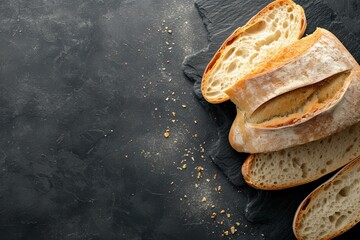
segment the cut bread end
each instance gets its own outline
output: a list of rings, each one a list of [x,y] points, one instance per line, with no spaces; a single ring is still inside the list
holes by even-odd
[[[323,139],[275,152],[252,154],[246,159],[242,167],[242,174],[246,182],[252,187],[265,190],[278,190],[302,185],[318,179],[325,175],[334,171],[345,165],[360,155],[360,122],[348,128]]]
[[[264,60],[287,45],[292,43],[302,37],[306,27],[306,20],[303,8],[290,0],[277,0],[267,6],[250,20],[246,25],[236,30],[222,45],[208,65],[203,75],[201,88],[204,97],[208,102],[216,104],[226,101],[230,98],[224,91],[231,86],[243,76],[253,69],[256,65]]]
[[[360,220],[360,156],[346,166],[330,179],[321,185],[306,197],[299,207],[295,215],[293,223],[293,230],[296,238],[300,240],[327,239],[331,239],[345,232],[357,224]]]

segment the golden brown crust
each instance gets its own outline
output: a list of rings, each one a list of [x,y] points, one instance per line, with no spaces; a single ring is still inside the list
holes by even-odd
[[[223,97],[216,98],[212,98],[207,96],[206,91],[208,79],[209,74],[215,65],[216,65],[217,61],[221,56],[225,48],[229,46],[233,41],[246,31],[249,27],[257,22],[262,19],[262,18],[267,12],[272,10],[275,6],[284,4],[288,4],[295,8],[300,12],[302,16],[300,21],[301,21],[299,32],[298,36],[295,38],[300,39],[303,35],[305,31],[307,24],[305,15],[304,10],[301,6],[297,5],[291,0],[276,0],[268,5],[259,12],[247,22],[244,26],[240,27],[233,32],[224,42],[214,56],[210,61],[205,70],[202,78],[201,89],[204,98],[209,102],[215,104],[221,103],[230,99],[225,93]]]
[[[299,206],[296,212],[293,222],[293,231],[295,235],[298,240],[302,240],[303,239],[300,233],[299,232],[299,225],[301,220],[306,212],[307,207],[308,207],[310,202],[314,199],[322,192],[326,190],[328,186],[329,186],[333,183],[334,179],[346,174],[349,170],[358,165],[360,166],[360,156],[359,156],[351,162],[331,178],[324,183],[322,184],[318,187],[305,198]],[[338,231],[337,231],[323,239],[323,240],[327,239],[331,239],[342,234],[351,228],[357,223],[354,219],[351,223],[346,226]]]
[[[250,154],[246,159],[243,164],[241,169],[243,178],[244,178],[245,182],[252,186],[252,184],[250,178],[252,165],[254,158],[254,154]]]

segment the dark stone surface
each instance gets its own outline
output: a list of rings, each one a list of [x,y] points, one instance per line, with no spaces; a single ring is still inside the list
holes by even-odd
[[[217,126],[221,125],[220,138],[227,131],[226,118],[218,116],[232,110],[231,104],[220,110],[203,107],[195,96],[192,83],[183,76],[182,62],[185,57],[206,47],[208,37],[192,0],[151,0],[145,1],[123,0],[9,0],[0,2],[0,148],[0,239],[87,239],[205,239],[218,239],[222,232],[239,222],[238,232],[229,238],[250,239],[276,239],[269,229],[274,228],[289,233],[289,226],[280,223],[269,225],[271,217],[261,210],[268,207],[267,202],[254,211],[250,204],[246,209],[248,199],[262,199],[256,196],[262,194],[269,198],[268,193],[260,193],[245,187],[238,187],[240,161],[223,168],[225,174],[210,161],[214,158],[228,159],[233,153],[218,137]],[[217,220],[225,223],[220,225],[210,218],[211,213],[222,209],[231,214],[230,218],[219,214]],[[285,207],[290,198],[283,198],[281,202],[270,206],[276,209]],[[202,179],[197,179],[197,166],[203,166]],[[217,143],[228,150],[218,152]],[[169,139],[162,136],[169,129]],[[208,198],[206,204],[201,201],[202,197]],[[213,190],[221,185],[221,192]],[[216,208],[210,209],[210,204],[215,204]],[[225,177],[230,176],[234,185]],[[239,13],[233,11],[233,19]],[[186,163],[186,169],[179,170]],[[250,17],[250,12],[242,17]]]

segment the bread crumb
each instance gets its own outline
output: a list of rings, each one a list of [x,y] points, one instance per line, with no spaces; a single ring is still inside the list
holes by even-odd
[[[240,222],[238,222],[234,223],[238,226],[240,226]]]
[[[176,116],[176,112],[172,112],[172,115],[175,117]]]
[[[197,175],[197,179],[201,179],[202,177],[202,176],[201,172],[198,172]]]
[[[229,231],[225,231],[224,234],[226,236],[230,235],[229,234]]]
[[[198,188],[199,186],[200,185],[195,183],[195,188]]]
[[[210,182],[210,178],[209,180],[207,177],[206,182]]]
[[[203,197],[201,201],[204,202],[208,201],[207,200],[206,197]]]
[[[173,185],[175,183],[173,181],[169,184]]]
[[[217,189],[217,191],[221,191],[221,186],[218,186]]]
[[[233,226],[231,226],[230,230],[232,234],[235,234],[236,230],[237,231],[235,227]]]
[[[186,169],[187,168],[187,164],[183,164],[182,167],[182,169]]]
[[[223,225],[225,223],[222,221],[216,222],[220,225]]]
[[[181,108],[186,108],[188,106],[184,104],[180,105],[183,107]]]
[[[197,169],[199,172],[204,170],[204,168],[200,166],[198,166]]]
[[[164,134],[164,137],[167,138],[168,138],[170,134],[170,130],[168,129],[167,128]]]
[[[215,180],[217,179],[217,175],[215,174],[213,177],[214,181]]]
[[[220,213],[223,214],[225,213],[225,210],[221,210]]]
[[[211,204],[211,209],[214,209],[215,207],[214,203],[212,206]]]
[[[229,218],[231,217],[231,214],[230,215],[229,213],[225,215]]]
[[[214,211],[211,216],[211,219],[215,219],[217,215]]]

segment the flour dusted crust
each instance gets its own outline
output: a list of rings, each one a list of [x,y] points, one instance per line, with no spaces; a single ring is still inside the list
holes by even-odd
[[[295,215],[293,223],[293,230],[295,235],[298,240],[331,239],[343,233],[351,228],[360,221],[360,156],[346,166],[330,179],[321,185],[306,197],[300,205]]]
[[[244,152],[255,153],[275,151],[302,144],[320,139],[326,137],[339,131],[360,121],[360,69],[357,65],[352,71],[349,77],[351,82],[343,98],[332,109],[317,116],[301,124],[290,127],[277,129],[270,129],[254,128],[246,122],[246,114],[242,111],[238,109],[237,114],[229,133],[229,140],[232,147],[239,152]]]
[[[318,28],[315,32],[292,44],[284,48],[280,53],[270,60],[260,64],[250,73],[246,75],[232,86],[225,91],[229,96],[231,101],[249,116],[263,104],[277,96],[302,87],[316,83],[333,75],[351,69],[355,64],[352,56],[335,36],[325,29]]]
[[[303,8],[290,0],[276,0],[268,5],[256,15],[244,26],[239,28],[224,42],[208,65],[203,75],[201,88],[204,98],[211,103],[219,103],[229,100],[228,96],[224,91],[249,72],[259,63],[267,59],[269,55],[279,51],[286,46],[301,38],[306,28],[306,20]]]

